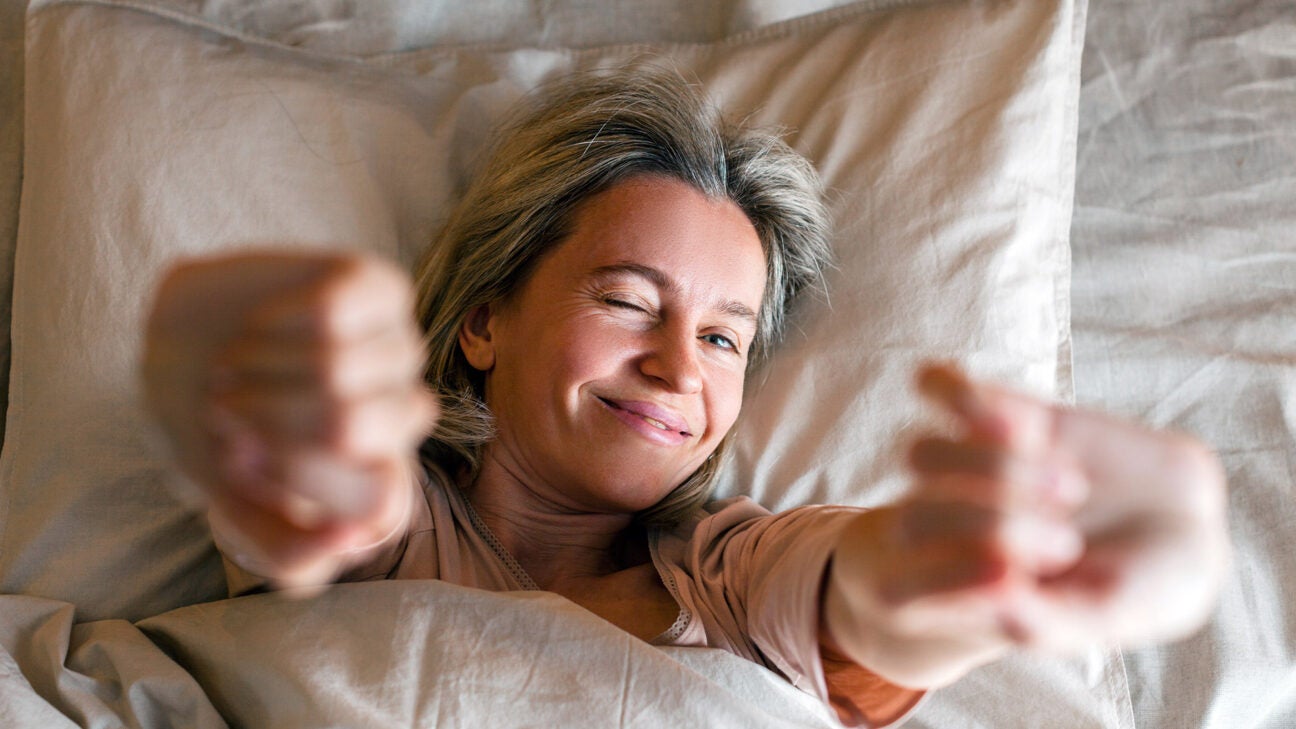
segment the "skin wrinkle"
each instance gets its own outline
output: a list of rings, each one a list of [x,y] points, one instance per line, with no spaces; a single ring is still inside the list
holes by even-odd
[[[606,275],[610,279],[621,273],[627,273],[647,279],[657,287],[676,295],[680,294],[679,286],[658,269],[633,263],[622,263],[597,268],[592,272],[591,277],[602,278]],[[757,313],[741,302],[731,299],[723,299],[713,303],[712,308],[717,312],[745,320],[749,323],[754,334],[758,321]]]

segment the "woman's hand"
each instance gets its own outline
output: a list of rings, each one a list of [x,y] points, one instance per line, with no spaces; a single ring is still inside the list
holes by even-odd
[[[951,367],[927,367],[919,375],[919,390],[954,415],[962,432],[953,439],[930,437],[915,443],[909,456],[917,478],[911,495],[898,505],[862,515],[847,532],[834,560],[825,603],[825,625],[836,644],[858,662],[894,682],[911,686],[940,686],[1017,645],[1071,653],[1096,643],[1131,645],[1181,638],[1202,625],[1212,608],[1228,561],[1225,482],[1218,460],[1198,442],[1183,435],[1154,431],[1101,414],[1065,408],[1000,388],[971,381]]]
[[[413,462],[416,448],[435,422],[436,402],[421,381],[425,352],[413,317],[411,285],[405,273],[374,257],[328,253],[260,253],[191,260],[175,265],[162,279],[147,326],[143,373],[146,401],[168,437],[181,468],[204,490],[217,543],[236,564],[282,588],[324,584],[370,549],[403,535],[414,493]]]

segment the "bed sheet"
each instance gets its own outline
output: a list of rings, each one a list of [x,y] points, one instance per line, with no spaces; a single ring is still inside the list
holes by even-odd
[[[1081,104],[1077,191],[1073,231],[1073,324],[1077,400],[1197,434],[1216,445],[1229,471],[1236,568],[1216,618],[1201,635],[1177,646],[1125,653],[1137,727],[1283,727],[1296,722],[1296,507],[1292,500],[1296,461],[1296,116],[1296,21],[1289,0],[1219,1],[1091,0]],[[11,242],[16,226],[23,0],[6,0],[0,4],[0,234]],[[23,681],[13,656],[0,656],[0,724],[17,726],[13,716],[31,717],[37,726],[60,726],[38,693],[19,693]],[[7,274],[0,292],[8,301]]]
[[[1215,446],[1228,470],[1235,567],[1215,619],[1198,636],[1177,645],[1125,653],[1135,721],[1139,729],[1296,727],[1296,349],[1296,9],[1289,0],[1151,2],[1147,0],[1092,0],[1083,63],[1076,202],[1072,226],[1074,370],[1078,401],[1197,434]]]
[[[23,29],[27,0],[0,0],[0,252],[0,290],[0,414],[7,409],[10,354],[9,332],[13,274],[13,252],[16,239],[21,176],[23,109]],[[0,416],[0,444],[4,434],[4,418]]]

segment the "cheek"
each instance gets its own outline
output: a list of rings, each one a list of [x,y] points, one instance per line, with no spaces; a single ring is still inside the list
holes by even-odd
[[[744,380],[741,375],[735,377],[732,373],[728,373],[714,382],[711,389],[710,416],[710,423],[713,437],[718,441],[731,429],[739,414],[742,404]]]
[[[607,326],[600,326],[596,321],[565,328],[548,344],[551,348],[548,355],[553,363],[554,374],[571,383],[579,383],[603,378],[618,372],[631,357],[634,350],[634,341],[623,330]]]

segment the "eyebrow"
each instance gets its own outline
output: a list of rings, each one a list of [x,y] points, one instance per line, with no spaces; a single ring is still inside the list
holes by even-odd
[[[591,271],[591,276],[597,278],[605,278],[623,275],[632,275],[645,279],[660,289],[673,293],[679,293],[680,287],[662,271],[647,265],[630,262],[624,262],[597,267]],[[732,299],[724,299],[715,304],[715,310],[749,322],[755,327],[758,323],[757,315],[751,308],[739,301]]]

